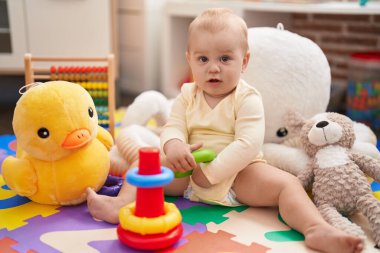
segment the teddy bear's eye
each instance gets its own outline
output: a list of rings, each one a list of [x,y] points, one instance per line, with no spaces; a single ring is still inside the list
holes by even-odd
[[[41,138],[43,138],[43,139],[48,137],[49,136],[49,132],[48,129],[44,128],[40,128],[37,133],[39,134],[37,135]]]
[[[288,130],[284,127],[282,127],[278,129],[277,133],[276,133],[278,137],[283,137],[287,136],[288,132]]]
[[[94,112],[92,108],[90,107],[89,106],[88,113],[91,118],[92,118],[94,114]]]

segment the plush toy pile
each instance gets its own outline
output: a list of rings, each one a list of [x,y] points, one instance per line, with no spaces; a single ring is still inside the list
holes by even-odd
[[[291,132],[285,125],[285,116],[290,111],[299,111],[304,118],[309,118],[316,114],[325,112],[330,98],[331,79],[329,66],[326,57],[318,45],[306,38],[285,30],[280,25],[279,28],[261,27],[249,29],[248,34],[249,45],[252,57],[243,77],[246,81],[254,86],[262,94],[266,122],[265,137],[263,149],[265,158],[270,164],[296,175],[305,168],[309,160],[300,143],[298,133]],[[156,118],[159,126],[164,124],[168,116],[172,102],[157,91],[148,91],[141,94],[128,109],[123,122],[123,131],[131,132],[135,131],[135,138],[138,138],[142,146],[158,146],[158,137],[151,132],[145,125],[149,118]],[[355,127],[356,139],[353,149],[380,159],[380,154],[376,147],[376,135],[365,125],[356,123]],[[115,146],[111,155],[114,167],[125,168],[127,158],[119,153]],[[122,146],[125,140],[120,139],[116,141],[117,146]],[[118,171],[114,174],[122,174],[123,172]],[[135,124],[133,130],[128,128]]]
[[[301,147],[298,132],[293,132],[286,128],[285,123],[286,114],[290,111],[297,111],[305,118],[309,118],[319,113],[325,112],[330,99],[331,78],[329,65],[325,55],[316,43],[306,38],[285,30],[279,24],[278,29],[272,28],[255,28],[249,29],[248,38],[250,49],[252,53],[252,58],[243,76],[245,80],[259,90],[262,96],[265,111],[266,129],[263,150],[265,158],[270,164],[296,175],[304,169],[309,159]],[[376,147],[376,135],[365,125],[357,123],[355,127],[357,138],[353,148],[358,151],[380,159],[380,155]]]
[[[332,225],[348,233],[359,236],[363,238],[365,235],[361,228],[342,215],[348,216],[360,211],[367,217],[373,233],[376,245],[380,247],[380,202],[373,196],[371,188],[366,175],[370,176],[379,182],[380,178],[380,161],[364,154],[356,153],[351,149],[355,140],[355,134],[352,121],[347,117],[343,115],[335,113],[327,113],[319,114],[308,120],[305,120],[299,115],[295,113],[289,116],[289,128],[300,133],[300,138],[303,148],[311,159],[306,169],[301,172],[298,177],[306,189],[312,189],[313,198],[315,203],[323,217]]]
[[[113,144],[112,136],[104,129],[98,126],[98,118],[93,100],[87,91],[79,85],[73,83],[61,81],[54,81],[34,86],[25,92],[18,101],[14,112],[13,127],[17,142],[17,152],[16,157],[7,157],[4,161],[2,167],[2,175],[7,185],[19,195],[28,197],[33,201],[44,204],[50,204],[69,205],[81,203],[86,199],[86,188],[90,187],[98,191],[103,185],[109,172],[110,162],[108,151]]]

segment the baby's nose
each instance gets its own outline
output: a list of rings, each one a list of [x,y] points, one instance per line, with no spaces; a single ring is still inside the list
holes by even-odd
[[[212,63],[209,69],[209,71],[213,73],[221,71],[220,70],[220,68],[218,64],[216,63]]]

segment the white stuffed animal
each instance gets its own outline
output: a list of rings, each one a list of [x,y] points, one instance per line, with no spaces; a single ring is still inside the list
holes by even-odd
[[[265,158],[270,164],[296,175],[300,171],[305,168],[309,158],[301,147],[297,133],[292,133],[285,128],[284,117],[290,111],[299,111],[304,118],[309,118],[318,113],[325,112],[330,98],[331,78],[329,65],[323,52],[315,43],[306,38],[285,30],[279,24],[278,28],[263,27],[249,28],[248,37],[251,54],[251,60],[243,76],[245,80],[259,90],[263,99],[266,122],[266,132],[263,149]],[[124,120],[125,126],[135,124],[142,125],[151,117],[159,118],[159,125],[163,124],[170,110],[171,102],[158,92],[148,91],[141,94],[128,109]],[[362,124],[357,124],[355,128],[357,140],[354,146],[355,150],[380,159],[380,155],[376,147],[376,137],[370,129]],[[145,144],[157,143],[156,140],[151,139]],[[149,129],[139,129],[139,134]]]
[[[330,98],[331,78],[329,64],[324,54],[317,44],[310,40],[297,34],[284,30],[280,23],[277,28],[249,28],[248,39],[252,57],[242,78],[257,88],[262,95],[265,113],[266,125],[266,131],[263,149],[264,155],[268,163],[296,175],[305,168],[309,159],[300,146],[298,133],[291,133],[285,126],[284,117],[290,111],[297,111],[305,118],[309,118],[318,113],[325,112]],[[376,137],[372,131],[363,124],[356,123],[355,128],[357,139],[353,149],[380,159],[380,155],[376,147]]]
[[[115,140],[115,145],[111,148],[110,153],[111,165],[110,174],[116,176],[123,176],[132,163],[137,160],[136,153],[130,154],[131,144],[127,142],[133,139],[133,145],[136,145],[135,149],[148,146],[153,147],[159,147],[159,137],[160,129],[166,122],[169,116],[173,101],[172,99],[167,99],[162,93],[151,90],[141,93],[128,108],[126,113],[121,123],[121,129]],[[153,118],[158,126],[154,127],[147,126],[148,121]]]
[[[142,93],[138,96],[128,108],[127,112],[125,116],[122,121],[122,128],[135,124],[145,126],[151,118],[155,118],[158,127],[163,126],[166,122],[169,116],[173,100],[167,99],[162,93],[155,91],[151,90]]]

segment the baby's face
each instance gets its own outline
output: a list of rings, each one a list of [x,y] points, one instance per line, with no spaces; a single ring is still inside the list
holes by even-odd
[[[213,97],[223,97],[227,95],[235,88],[239,81],[242,71],[245,69],[249,59],[249,53],[246,53],[242,42],[243,37],[237,29],[227,29],[214,33],[199,29],[192,31],[191,36],[189,39],[189,46],[187,54],[187,59],[191,68],[194,80],[199,87],[202,88],[205,93]]]

